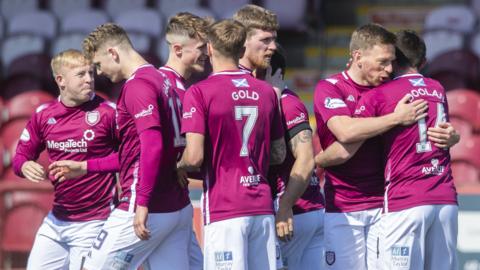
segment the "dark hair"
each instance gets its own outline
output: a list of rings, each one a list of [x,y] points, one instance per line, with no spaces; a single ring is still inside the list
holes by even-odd
[[[398,66],[403,67],[414,67],[418,69],[425,62],[426,58],[426,47],[425,43],[419,35],[415,31],[411,30],[403,30],[396,33],[397,38],[396,47],[396,62]]]

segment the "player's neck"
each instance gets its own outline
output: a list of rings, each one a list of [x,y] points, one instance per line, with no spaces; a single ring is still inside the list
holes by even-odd
[[[60,96],[60,102],[66,107],[72,108],[77,107],[85,103],[85,101],[80,101],[68,98],[68,97],[61,95]]]
[[[346,72],[351,79],[357,84],[363,86],[370,86],[367,80],[366,80],[362,74],[362,72],[357,66],[352,64]]]
[[[191,71],[190,73],[188,67],[181,62],[180,59],[173,58],[171,55],[168,59],[166,64],[164,65],[169,67],[172,69],[185,79],[188,79],[191,75]]]
[[[126,63],[122,66],[121,71],[122,75],[121,73],[123,79],[127,79],[130,78],[139,67],[148,63],[140,54],[135,51],[131,50],[133,51],[126,52],[123,56],[122,60]]]
[[[238,70],[238,63],[235,59],[219,56],[213,56],[211,59],[213,73],[215,73],[227,70]]]
[[[248,68],[250,70],[254,70],[255,68],[253,64],[248,59],[248,58],[244,56],[245,57],[243,57],[239,60],[239,64],[246,68]]]

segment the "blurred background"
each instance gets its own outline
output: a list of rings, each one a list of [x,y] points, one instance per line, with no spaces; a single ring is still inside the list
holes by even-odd
[[[164,64],[168,55],[168,49],[164,40],[164,29],[168,17],[180,11],[188,11],[201,16],[208,16],[218,19],[231,17],[237,9],[248,3],[258,4],[275,12],[278,16],[281,28],[277,39],[287,52],[287,65],[286,80],[290,88],[299,94],[309,109],[313,127],[313,90],[318,80],[344,69],[349,57],[348,45],[351,33],[357,26],[370,22],[380,23],[392,31],[408,28],[418,31],[426,41],[428,63],[423,73],[438,80],[445,86],[450,107],[451,122],[460,133],[462,138],[460,143],[451,149],[453,172],[460,202],[458,250],[461,270],[480,270],[480,63],[479,0],[252,0],[0,0],[0,269],[23,269],[36,231],[50,208],[53,197],[51,183],[34,184],[15,176],[10,166],[18,138],[28,119],[39,105],[56,97],[58,92],[50,70],[50,57],[61,51],[70,48],[80,49],[83,38],[98,25],[109,21],[118,23],[126,29],[135,47],[148,61],[157,66]],[[114,102],[118,96],[121,84],[114,84],[99,76],[94,84],[98,94]],[[201,191],[201,184],[193,182],[191,195],[197,207]],[[200,240],[202,239],[200,209],[195,209],[195,227]],[[45,165],[49,163],[47,155],[43,152],[39,162]],[[321,149],[316,141],[316,150]]]

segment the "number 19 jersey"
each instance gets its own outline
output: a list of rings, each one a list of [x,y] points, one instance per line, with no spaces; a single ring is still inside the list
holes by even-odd
[[[204,176],[204,220],[206,224],[217,221],[238,217],[273,214],[273,206],[271,192],[266,176],[268,171],[270,156],[270,141],[282,138],[284,133],[279,110],[278,100],[272,87],[265,82],[254,78],[249,74],[239,70],[214,73],[209,78],[194,85],[187,90],[184,100],[182,126],[182,133],[197,133],[205,135],[204,152],[204,159],[202,169]]]
[[[443,87],[436,80],[425,78],[419,74],[408,74],[397,78],[367,93],[360,101],[355,112],[356,116],[369,117],[381,116],[393,112],[399,100],[407,94],[411,95],[413,100],[423,99],[427,101],[429,107],[427,117],[418,121],[418,123],[410,126],[398,126],[382,135],[385,147],[387,162],[385,169],[386,188],[385,211],[399,211],[416,206],[438,204],[457,204],[456,193],[450,167],[450,157],[448,149],[440,149],[427,139],[427,129],[447,120],[448,112],[448,105]]]

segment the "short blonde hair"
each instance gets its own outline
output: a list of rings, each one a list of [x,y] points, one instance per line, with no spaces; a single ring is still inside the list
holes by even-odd
[[[355,30],[352,34],[350,42],[350,52],[357,50],[366,50],[371,48],[376,45],[395,45],[396,41],[396,36],[382,26],[378,24],[371,23],[361,26]]]
[[[233,19],[241,23],[246,27],[248,36],[251,36],[254,32],[255,29],[258,29],[266,31],[277,31],[279,28],[279,26],[276,14],[271,11],[259,6],[251,4],[248,4],[241,8],[234,14]]]
[[[106,23],[99,26],[84,39],[82,45],[84,54],[88,59],[92,59],[94,55],[98,50],[99,48],[108,43],[114,46],[120,45],[125,46],[132,48],[132,44],[126,32],[123,28],[116,24],[112,23]]]
[[[244,52],[244,45],[246,37],[246,28],[242,24],[237,21],[230,19],[225,19],[227,20],[222,20],[214,24],[209,28],[208,35],[208,41],[216,51],[217,51],[223,56],[235,59],[237,61],[241,58]]]
[[[80,50],[69,49],[61,52],[54,56],[51,61],[51,67],[53,75],[56,76],[61,73],[63,68],[73,68],[77,67],[92,64],[84,55]]]
[[[205,41],[208,28],[208,26],[214,21],[210,18],[202,18],[193,14],[186,12],[182,12],[175,15],[169,19],[166,29],[166,38],[167,42],[172,43],[173,36],[179,36],[188,38],[197,39]]]

